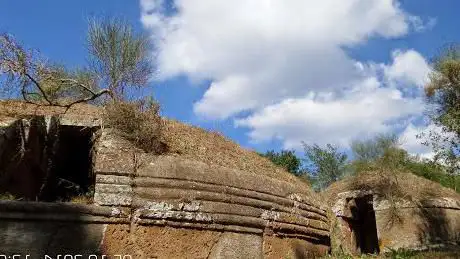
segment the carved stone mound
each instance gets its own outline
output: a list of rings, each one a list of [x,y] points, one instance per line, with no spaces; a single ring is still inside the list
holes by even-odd
[[[0,242],[3,254],[28,253],[33,258],[45,255],[70,254],[102,254],[111,256],[124,255],[134,258],[307,258],[328,253],[330,246],[330,223],[326,208],[306,184],[282,171],[260,172],[196,160],[177,152],[154,155],[143,152],[121,137],[113,130],[104,128],[97,111],[84,115],[79,106],[65,114],[61,111],[41,108],[33,113],[28,105],[23,109],[0,108],[0,192],[10,192],[23,200],[0,200]],[[93,204],[75,204],[70,199],[55,200],[65,194],[63,190],[77,193],[82,190],[92,195]],[[63,181],[43,185],[48,176]],[[248,151],[238,150],[239,154],[233,159],[240,159],[241,154],[253,155]],[[228,156],[223,161],[232,161]]]

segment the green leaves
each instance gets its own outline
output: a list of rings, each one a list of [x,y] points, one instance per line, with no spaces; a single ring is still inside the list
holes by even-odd
[[[148,57],[149,45],[148,38],[144,35],[135,33],[132,27],[122,20],[118,19],[112,19],[110,20],[94,20],[90,21],[87,39],[87,43],[91,61],[91,67],[100,77],[103,85],[111,90],[115,97],[119,100],[125,98],[127,88],[136,87],[141,87],[146,85],[153,70],[152,63]]]
[[[425,144],[432,147],[436,155],[436,159],[441,161],[450,168],[449,170],[451,174],[456,174],[460,173],[460,44],[453,44],[446,47],[435,59],[433,65],[433,71],[430,76],[430,83],[426,86],[425,90],[430,109],[430,117],[434,124],[442,129],[442,133],[433,131],[427,135]]]
[[[338,180],[345,174],[347,162],[347,155],[338,151],[338,149],[330,144],[328,144],[323,148],[316,144],[312,145],[308,145],[305,143],[303,143],[305,154],[305,158],[306,166],[311,174],[315,182],[315,187],[318,189],[324,189],[332,183]]]
[[[272,150],[260,155],[269,159],[275,164],[284,168],[289,172],[295,175],[300,176],[303,172],[301,168],[301,160],[296,156],[294,151],[292,150],[283,150],[279,153]]]
[[[396,135],[392,134],[387,135],[385,134],[379,134],[375,138],[364,140],[355,140],[351,142],[351,149],[355,160],[363,162],[370,162],[374,161],[383,156],[386,151],[387,150],[392,147],[396,147],[398,139]]]

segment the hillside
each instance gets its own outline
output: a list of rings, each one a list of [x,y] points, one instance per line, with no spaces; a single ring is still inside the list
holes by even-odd
[[[273,164],[272,162],[253,151],[243,148],[236,143],[217,133],[207,131],[198,127],[185,124],[178,121],[166,118],[162,118],[163,127],[162,136],[162,140],[167,146],[167,154],[179,155],[189,159],[203,162],[212,166],[222,166],[240,170],[257,174],[262,174],[272,178],[294,183],[302,182],[297,178],[281,168]],[[65,108],[46,106],[40,106],[19,101],[13,100],[4,100],[0,102],[0,120],[4,121],[10,119],[31,115],[56,115],[60,114],[77,119],[82,118],[88,119],[89,118],[100,119],[103,110],[99,107],[93,105],[83,104],[74,105],[67,112]]]

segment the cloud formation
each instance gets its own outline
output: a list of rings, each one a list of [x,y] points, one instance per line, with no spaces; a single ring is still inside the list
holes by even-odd
[[[423,104],[417,92],[408,97],[400,85],[423,86],[430,68],[424,58],[414,50],[392,52],[392,64],[375,64],[353,60],[343,48],[362,45],[371,37],[394,38],[403,36],[411,31],[420,31],[431,25],[425,25],[421,19],[402,10],[398,1],[392,0],[325,0],[321,1],[293,0],[287,4],[282,1],[248,0],[204,0],[198,1],[176,0],[171,7],[161,0],[141,0],[141,21],[151,33],[156,49],[155,54],[160,80],[185,75],[194,80],[210,80],[211,84],[201,99],[193,105],[196,115],[210,119],[235,119],[235,125],[249,128],[249,136],[254,141],[263,141],[275,138],[281,139],[286,147],[298,147],[301,140],[308,142],[346,144],[351,139],[358,136],[391,130],[396,125],[407,126],[411,118],[421,113]],[[241,112],[249,112],[248,116],[242,117]]]
[[[424,57],[419,53],[414,50],[409,50],[404,52],[399,50],[397,50],[392,53],[393,60],[393,64],[390,66],[384,66],[385,74],[388,80],[392,82],[397,82],[410,85],[415,85],[419,87],[423,87],[428,81],[428,75],[431,70]]]

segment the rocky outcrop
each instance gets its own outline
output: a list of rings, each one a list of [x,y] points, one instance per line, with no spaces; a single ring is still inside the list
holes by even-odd
[[[189,247],[193,240],[178,238],[186,233],[195,237],[201,235],[211,243],[216,243],[211,247],[202,247],[210,250],[199,254],[207,254],[214,258],[274,258],[282,253],[286,255],[294,255],[300,251],[305,254],[323,254],[329,249],[329,221],[326,215],[326,209],[314,204],[304,193],[302,186],[262,176],[222,167],[213,167],[200,162],[192,161],[175,156],[155,156],[143,153],[108,132],[104,132],[99,141],[95,166],[96,176],[95,204],[106,206],[125,206],[131,208],[131,220],[130,231],[136,233],[140,228],[146,231],[163,227],[168,235],[136,235],[132,237],[137,242],[118,239],[106,234],[103,244],[109,254],[114,247],[132,247],[132,251],[138,252],[145,256],[158,256],[160,251],[145,244],[140,239],[152,238],[158,242],[163,243],[174,237],[184,242],[170,248]],[[128,232],[125,226],[109,226],[110,232]],[[282,250],[272,251],[277,241],[286,243]],[[174,251],[161,248],[164,256]],[[185,251],[183,257],[195,257]],[[183,232],[186,228],[189,232]],[[240,257],[234,257],[237,253]]]

